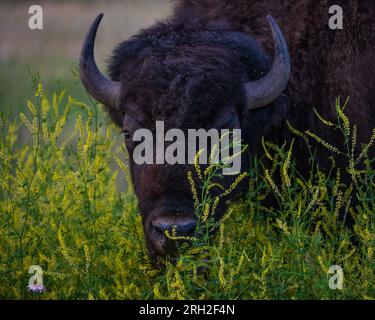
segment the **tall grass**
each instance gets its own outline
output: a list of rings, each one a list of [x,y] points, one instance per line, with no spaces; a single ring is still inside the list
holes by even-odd
[[[28,110],[12,122],[2,113],[0,125],[0,299],[289,299],[375,299],[375,250],[374,165],[367,155],[374,141],[375,133],[367,145],[358,146],[356,142],[356,126],[350,123],[339,100],[336,103],[337,123],[331,123],[318,116],[328,126],[342,131],[343,141],[342,146],[331,146],[312,132],[300,132],[291,127],[296,134],[296,139],[305,139],[308,148],[310,140],[317,140],[333,155],[339,152],[348,158],[347,170],[352,178],[351,184],[344,184],[341,177],[343,173],[334,164],[329,172],[322,172],[314,165],[310,176],[306,181],[296,173],[292,143],[280,147],[264,140],[265,155],[273,164],[266,167],[256,159],[246,174],[249,178],[248,191],[243,201],[232,204],[220,224],[219,230],[214,237],[202,232],[189,248],[181,248],[181,256],[175,261],[166,261],[165,269],[155,269],[151,264],[145,246],[141,222],[131,185],[123,192],[115,186],[120,171],[129,179],[127,167],[123,160],[126,150],[116,142],[120,140],[117,128],[103,126],[98,117],[99,110],[96,104],[88,105],[70,96],[64,91],[47,96],[39,82],[35,79],[35,98],[27,102]],[[215,223],[212,216],[219,199],[210,197],[209,190],[214,187],[211,179],[216,173],[214,166],[202,173],[197,165],[188,177],[195,195],[196,210],[203,228],[211,228]],[[45,292],[37,295],[27,291],[30,265],[40,265],[44,271]],[[343,290],[329,289],[329,267],[340,264],[344,273]],[[353,216],[356,223],[353,230],[349,230],[338,216],[341,211]],[[279,209],[268,208],[264,200],[269,193],[274,194],[279,204]],[[22,127],[28,130],[29,142],[19,146],[18,136]],[[193,184],[195,174],[201,179],[203,188]],[[352,195],[358,196],[357,207],[353,206],[350,201]],[[221,191],[229,194],[243,176],[228,189]],[[358,239],[354,245],[350,237]]]

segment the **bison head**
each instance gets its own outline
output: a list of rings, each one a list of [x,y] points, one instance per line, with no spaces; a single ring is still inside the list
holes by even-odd
[[[137,144],[132,138],[137,129],[146,128],[154,133],[156,121],[164,121],[165,129],[178,128],[186,132],[190,128],[200,129],[220,128],[231,129],[240,128],[249,144],[259,135],[260,126],[254,115],[270,106],[280,95],[286,86],[290,73],[290,60],[286,43],[280,30],[271,16],[267,17],[272,31],[275,44],[275,54],[272,66],[264,53],[254,39],[242,33],[232,31],[224,25],[216,24],[181,24],[173,22],[159,23],[116,47],[109,63],[110,80],[101,74],[96,65],[93,52],[95,39],[98,27],[103,15],[101,14],[94,21],[83,43],[79,66],[82,83],[91,96],[104,105],[112,118],[125,134],[125,143],[130,156],[130,168],[135,191],[138,198],[146,240],[150,254],[154,257],[161,256],[174,251],[174,247],[165,235],[165,231],[176,227],[177,235],[193,235],[196,225],[191,189],[186,177],[190,165],[136,164],[133,157],[133,151]],[[216,216],[219,220],[225,210],[225,204],[221,204],[216,211]],[[227,176],[220,182],[227,186],[233,181],[233,177]],[[265,114],[269,121],[273,114]]]

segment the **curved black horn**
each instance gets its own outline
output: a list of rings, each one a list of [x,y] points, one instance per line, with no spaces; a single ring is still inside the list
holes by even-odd
[[[285,88],[289,80],[291,71],[291,64],[287,44],[279,27],[273,18],[268,15],[267,18],[269,24],[272,30],[273,37],[275,44],[275,54],[272,68],[266,76],[256,81],[247,83],[245,84],[245,88],[247,99],[247,107],[250,111],[267,105],[276,99],[282,92]]]
[[[94,56],[94,48],[96,35],[98,28],[104,14],[100,13],[91,26],[84,40],[81,50],[79,65],[79,71],[81,80],[88,93],[95,99],[100,102],[109,107],[115,108],[120,91],[120,82],[112,81],[103,76],[96,64]]]

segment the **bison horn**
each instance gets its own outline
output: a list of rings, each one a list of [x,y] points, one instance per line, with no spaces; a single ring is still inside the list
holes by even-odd
[[[91,26],[84,40],[81,50],[79,65],[79,71],[81,80],[86,90],[93,98],[109,107],[115,108],[116,106],[120,91],[120,82],[112,81],[103,76],[96,64],[94,56],[94,45],[98,27],[104,14],[99,14]]]
[[[267,16],[268,22],[272,30],[273,37],[275,44],[275,54],[272,68],[266,76],[256,81],[247,83],[245,84],[245,88],[247,99],[247,109],[252,110],[257,109],[267,105],[274,101],[281,93],[285,89],[290,77],[291,67],[290,58],[287,45],[282,33],[279,27],[275,21],[271,16]]]

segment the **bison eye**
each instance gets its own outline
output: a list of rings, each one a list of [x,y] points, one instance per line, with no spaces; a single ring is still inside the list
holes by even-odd
[[[132,137],[131,133],[126,129],[123,129],[122,132],[124,135],[125,140],[130,140]]]

